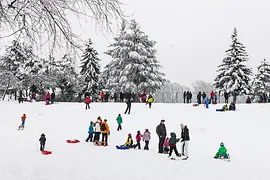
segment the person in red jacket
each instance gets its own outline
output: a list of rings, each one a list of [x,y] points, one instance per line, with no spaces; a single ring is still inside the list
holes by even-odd
[[[85,100],[86,108],[87,109],[85,110],[90,109],[90,105],[89,105],[91,101],[89,96],[87,96]]]
[[[210,93],[210,103],[209,101],[210,105],[212,101],[213,102],[215,94],[213,91]]]
[[[101,99],[103,103],[104,101],[104,99],[105,95],[103,91],[101,93]]]
[[[137,146],[139,150],[140,148],[141,150],[140,140],[141,142],[141,137],[143,137],[143,135],[139,132],[141,131],[137,131],[136,139],[137,143],[134,147],[135,150]]]

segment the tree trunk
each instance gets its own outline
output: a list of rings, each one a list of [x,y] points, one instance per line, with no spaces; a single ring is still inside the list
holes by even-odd
[[[237,97],[236,93],[233,93],[233,102],[236,103]]]
[[[15,102],[17,99],[17,90],[15,88],[14,90]]]
[[[7,87],[2,97],[2,100],[4,100],[7,92],[10,86],[10,79],[9,79]]]

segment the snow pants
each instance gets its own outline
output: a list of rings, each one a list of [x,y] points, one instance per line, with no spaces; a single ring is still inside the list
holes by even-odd
[[[117,131],[122,130],[122,128],[121,124],[118,124],[118,126]]]
[[[94,140],[95,142],[99,142],[100,138],[100,134],[102,133],[98,132],[95,132]]]
[[[163,145],[165,141],[165,137],[159,137],[159,149],[158,153],[162,153],[163,155]]]
[[[108,141],[108,134],[106,133],[102,133],[102,145],[107,145]]]
[[[149,141],[145,141],[144,151],[145,150],[149,150]]]
[[[128,111],[128,114],[130,114],[131,106],[127,106],[126,110],[124,114],[126,114]]]
[[[140,141],[137,141],[137,143],[134,147],[135,150],[138,146],[138,149],[141,149],[141,146]]]
[[[86,110],[89,109],[90,109],[90,107],[89,103],[86,103]]]
[[[172,154],[172,151],[174,151],[177,157],[178,155],[179,157],[179,153],[176,146],[170,146],[169,156],[173,155]]]
[[[40,144],[40,151],[44,151],[45,147],[45,144],[41,143]]]
[[[87,136],[86,142],[88,142],[90,140],[91,143],[93,140],[93,133],[89,133],[88,138]]]
[[[186,157],[188,157],[189,153],[188,155],[188,149],[189,141],[183,141],[181,145],[182,149],[182,155]]]

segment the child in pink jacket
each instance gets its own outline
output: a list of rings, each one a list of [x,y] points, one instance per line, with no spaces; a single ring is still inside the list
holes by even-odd
[[[169,138],[167,137],[163,145],[163,150],[164,148],[163,152],[164,150],[164,154],[168,154],[169,152]]]

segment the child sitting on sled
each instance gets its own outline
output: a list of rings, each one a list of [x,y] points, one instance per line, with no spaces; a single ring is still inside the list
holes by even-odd
[[[132,136],[131,134],[128,134],[128,137],[126,143],[124,145],[116,146],[118,150],[119,149],[129,149],[134,147],[133,143]]]
[[[225,147],[223,142],[221,142],[220,145],[220,147],[214,158],[217,159],[229,159],[229,154],[227,154],[227,149]]]
[[[228,110],[228,107],[226,103],[222,108],[223,109],[216,109],[216,111],[224,112]]]

